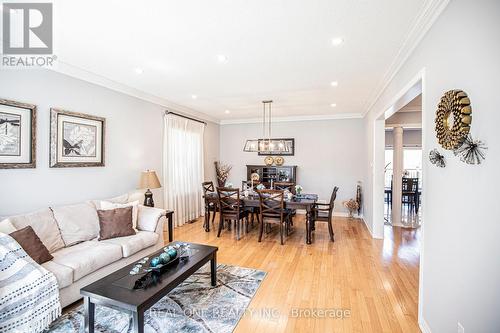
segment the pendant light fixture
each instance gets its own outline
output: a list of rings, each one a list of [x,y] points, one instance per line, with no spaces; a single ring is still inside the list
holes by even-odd
[[[270,154],[276,154],[289,151],[288,147],[283,140],[277,139],[273,139],[271,135],[272,121],[272,100],[266,100],[262,102],[263,104],[263,120],[262,124],[263,128],[263,135],[262,139],[247,139],[243,150],[246,152],[264,152]]]

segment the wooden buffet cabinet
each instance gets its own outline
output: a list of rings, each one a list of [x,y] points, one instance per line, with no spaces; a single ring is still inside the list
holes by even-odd
[[[256,172],[259,176],[259,182],[263,183],[266,186],[270,184],[271,180],[274,182],[287,182],[297,184],[297,166],[277,166],[255,165],[247,165],[247,181],[250,182],[251,180],[251,175]]]

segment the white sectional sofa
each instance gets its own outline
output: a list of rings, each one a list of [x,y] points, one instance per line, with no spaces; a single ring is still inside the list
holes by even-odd
[[[73,205],[47,208],[33,213],[9,217],[0,222],[0,232],[7,233],[23,228],[30,225],[54,258],[50,261],[41,265],[53,273],[56,277],[59,285],[61,306],[64,307],[80,299],[80,289],[122,267],[138,260],[161,248],[164,244],[163,235],[163,226],[165,219],[165,211],[161,209],[143,206],[139,205],[137,211],[137,223],[135,235],[98,241],[99,223],[96,210],[100,201],[95,200]],[[126,204],[130,196],[124,195],[103,201]]]

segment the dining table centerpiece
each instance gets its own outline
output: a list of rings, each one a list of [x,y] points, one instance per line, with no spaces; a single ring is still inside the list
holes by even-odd
[[[297,195],[300,195],[303,190],[303,187],[300,185],[295,185],[295,191]]]

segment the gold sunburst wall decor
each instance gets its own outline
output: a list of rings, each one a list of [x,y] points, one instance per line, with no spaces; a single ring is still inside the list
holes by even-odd
[[[457,148],[463,143],[469,132],[472,119],[472,112],[470,100],[465,92],[461,90],[449,90],[441,98],[436,112],[435,127],[437,138],[440,145],[445,149],[452,150]]]

